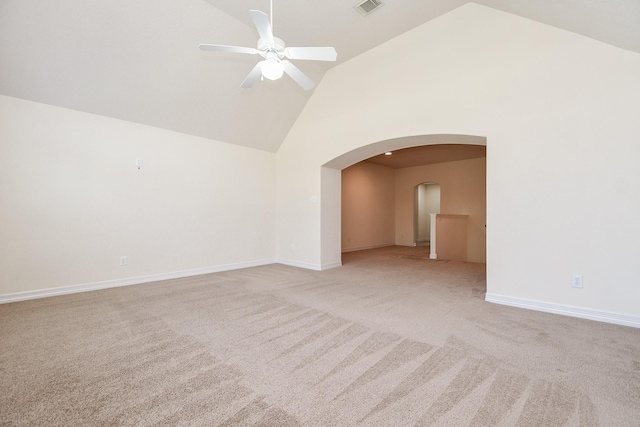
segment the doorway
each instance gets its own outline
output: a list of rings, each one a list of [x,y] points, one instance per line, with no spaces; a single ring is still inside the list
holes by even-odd
[[[415,186],[414,207],[415,234],[414,238],[416,246],[430,246],[431,238],[431,214],[436,214],[440,213],[440,208],[441,188],[439,184],[434,182],[425,182]]]
[[[470,217],[469,245],[472,249],[467,262],[486,263],[486,189],[486,152],[487,138],[479,136],[446,134],[433,134],[402,137],[380,141],[346,152],[321,166],[321,190],[322,194],[320,240],[320,262],[318,269],[328,269],[342,265],[342,252],[392,245],[401,246],[416,246],[415,216],[415,187],[420,184],[430,182],[436,183],[445,188],[441,202],[441,212],[466,215]],[[394,194],[381,200],[378,196],[369,198],[393,209],[391,219],[384,222],[382,229],[393,231],[394,237],[390,240],[386,234],[365,230],[369,223],[361,222],[356,223],[371,240],[359,245],[354,244],[356,233],[350,224],[342,221],[344,210],[349,209],[349,203],[341,203],[350,197],[343,193],[343,170],[358,165],[377,164],[391,169],[386,171],[394,175]],[[360,198],[351,200],[360,211],[372,214],[377,210]],[[432,161],[428,161],[411,149],[428,152]],[[463,161],[481,158],[471,169]],[[426,148],[433,146],[440,153],[436,156]],[[456,171],[451,170],[450,165],[457,165]],[[392,155],[384,155],[388,150]],[[372,184],[371,189],[379,188]],[[366,194],[359,190],[360,195]]]

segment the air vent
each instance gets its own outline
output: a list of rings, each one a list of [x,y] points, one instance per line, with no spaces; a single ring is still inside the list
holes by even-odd
[[[381,1],[377,0],[365,0],[354,5],[354,8],[364,15],[367,15],[381,7],[382,5]]]

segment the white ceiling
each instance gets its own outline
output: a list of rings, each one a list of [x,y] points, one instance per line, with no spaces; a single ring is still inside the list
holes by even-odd
[[[198,49],[198,43],[215,43],[254,47],[258,38],[248,12],[250,8],[269,12],[269,0],[56,0],[0,0],[0,94],[59,106],[269,151],[276,151],[312,93],[303,91],[289,78],[262,82],[250,89],[241,89],[240,84],[259,58],[249,55],[203,52]],[[365,17],[353,9],[354,0],[274,0],[274,34],[291,46],[334,46],[339,54],[337,63],[296,61],[296,65],[318,84],[327,69],[468,2],[464,0],[382,0],[385,6]],[[629,50],[640,52],[640,0],[476,0],[481,4],[571,31]]]

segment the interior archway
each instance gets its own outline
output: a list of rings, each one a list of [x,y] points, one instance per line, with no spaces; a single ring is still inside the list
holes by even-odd
[[[324,164],[321,171],[321,252],[323,269],[341,265],[342,234],[341,229],[341,174],[342,170],[359,162],[387,151],[391,151],[414,147],[440,144],[487,145],[486,137],[478,136],[454,134],[435,134],[403,137],[376,142],[345,153]]]
[[[440,214],[441,185],[436,182],[424,182],[415,186],[414,215],[414,239],[417,245],[422,245],[429,246],[431,241],[431,213]]]

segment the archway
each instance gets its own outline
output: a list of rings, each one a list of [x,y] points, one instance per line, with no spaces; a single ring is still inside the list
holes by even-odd
[[[430,135],[411,136],[391,139],[370,144],[345,153],[324,164],[321,170],[321,196],[322,200],[321,209],[321,269],[336,267],[341,265],[341,170],[361,161],[385,152],[407,148],[427,145],[446,144],[487,145],[486,137],[479,136],[452,134],[434,134]]]
[[[417,245],[423,245],[428,246],[431,242],[431,214],[436,213],[440,213],[441,185],[435,182],[424,182],[415,186],[414,214],[415,230],[414,239]]]

